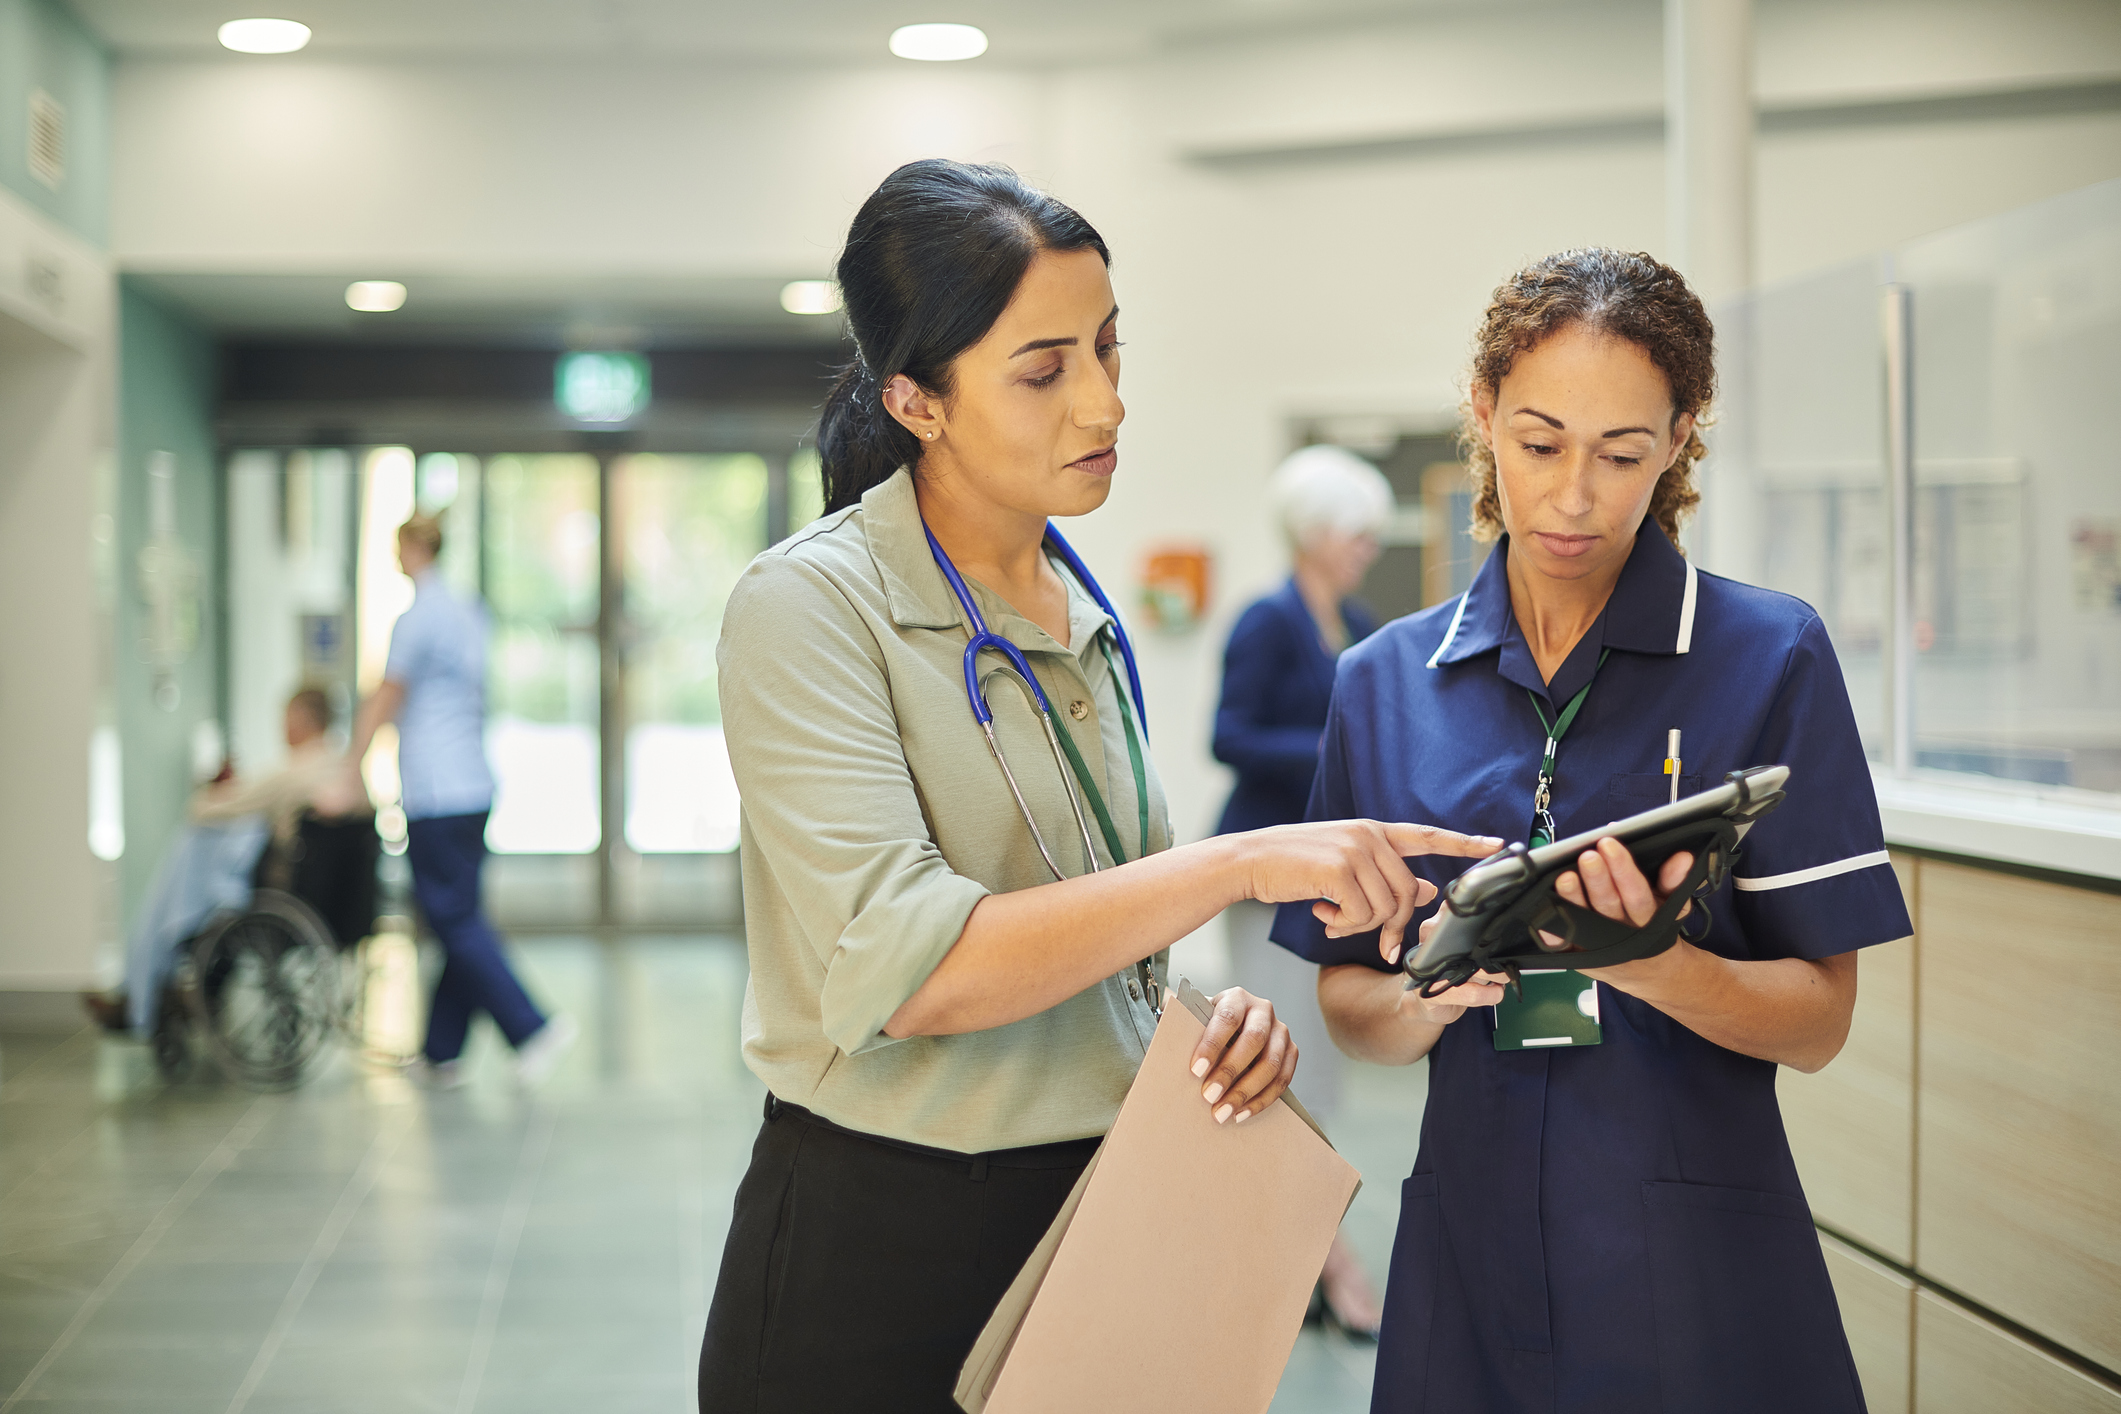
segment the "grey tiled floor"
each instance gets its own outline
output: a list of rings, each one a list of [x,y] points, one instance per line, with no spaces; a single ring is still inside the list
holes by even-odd
[[[67,1036],[0,1034],[0,1411],[295,1414],[580,1410],[681,1414],[693,1408],[693,1368],[730,1203],[757,1121],[760,1086],[742,1067],[735,1039],[745,973],[741,944],[726,937],[540,941],[519,948],[535,990],[583,1022],[584,1041],[536,1099],[513,1094],[498,1039],[483,1031],[474,1042],[468,1088],[439,1096],[341,1056],[294,1093],[259,1096],[217,1083],[161,1084],[142,1048],[82,1030]],[[1368,1179],[1346,1229],[1381,1280],[1419,1119],[1421,1075],[1357,1069],[1335,1138]],[[1307,1330],[1291,1360],[1275,1410],[1325,1414],[1366,1409],[1371,1355],[1365,1348]]]

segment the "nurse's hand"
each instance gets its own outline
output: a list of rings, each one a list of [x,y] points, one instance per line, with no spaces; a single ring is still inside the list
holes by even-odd
[[[1590,909],[1609,919],[1645,927],[1667,897],[1683,883],[1695,857],[1685,850],[1673,855],[1663,865],[1654,884],[1642,872],[1625,846],[1609,836],[1579,857],[1578,869],[1557,878],[1553,890],[1567,902]],[[1552,933],[1540,932],[1540,945],[1548,951],[1570,950],[1568,944]],[[1690,902],[1679,916],[1684,917],[1692,910]],[[1639,960],[1653,965],[1657,958]],[[1633,964],[1614,964],[1623,968]]]
[[[1417,988],[1408,988],[1402,1001],[1402,1006],[1424,1021],[1437,1025],[1447,1025],[1460,1019],[1469,1008],[1494,1006],[1502,999],[1508,978],[1503,974],[1483,971],[1471,979],[1432,998],[1421,997]],[[1440,913],[1423,922],[1419,929],[1418,942],[1425,942],[1441,921]]]
[[[1225,1123],[1234,1118],[1240,1123],[1272,1104],[1288,1086],[1297,1066],[1298,1050],[1285,1024],[1277,1019],[1271,1002],[1251,995],[1242,988],[1231,988],[1216,996],[1213,1015],[1194,1054],[1191,1073],[1204,1080],[1202,1099],[1212,1107],[1216,1122]]]
[[[1680,938],[1658,955],[1584,971],[1605,984],[1649,1004],[1708,1041],[1729,1050],[1810,1073],[1829,1063],[1846,1042],[1857,989],[1857,958],[1853,952],[1814,960],[1801,957],[1749,960],[1727,959]],[[1556,893],[1613,920],[1644,926],[1660,904],[1683,883],[1693,860],[1689,853],[1676,854],[1648,879],[1625,848],[1609,837],[1579,858],[1577,870],[1556,880]],[[1550,948],[1560,941],[1541,939]]]

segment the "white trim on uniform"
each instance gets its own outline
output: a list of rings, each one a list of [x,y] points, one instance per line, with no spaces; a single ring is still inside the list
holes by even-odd
[[[1675,649],[1676,654],[1689,654],[1693,632],[1697,599],[1698,569],[1690,559],[1686,562],[1686,577]]]
[[[1742,891],[1768,891],[1800,885],[1876,866],[1890,864],[1889,851],[1881,850],[1804,869],[1776,875],[1751,878],[1734,875],[1732,882],[1736,889]]]
[[[1454,640],[1470,597],[1470,589],[1461,594],[1458,606],[1449,624],[1446,635],[1425,666],[1433,670],[1438,667],[1443,654],[1450,648]]]

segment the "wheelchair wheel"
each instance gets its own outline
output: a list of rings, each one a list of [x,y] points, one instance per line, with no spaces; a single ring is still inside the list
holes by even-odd
[[[292,1087],[329,1036],[337,1013],[338,963],[332,935],[311,909],[290,895],[260,889],[249,908],[200,941],[196,955],[198,1008],[207,1045],[225,1073],[256,1090]]]
[[[197,1066],[190,1035],[190,997],[181,987],[173,985],[166,989],[161,1001],[156,1024],[150,1038],[150,1050],[158,1072],[169,1084],[180,1084],[191,1078]]]

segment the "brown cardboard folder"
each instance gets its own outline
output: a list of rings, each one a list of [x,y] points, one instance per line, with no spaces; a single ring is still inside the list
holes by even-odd
[[[967,1414],[1174,1414],[1267,1411],[1333,1236],[1362,1180],[1289,1095],[1243,1124],[1216,1124],[1188,1067],[1210,1011],[1206,998],[1182,981],[1169,1005],[1111,1132],[990,1320],[962,1370],[955,1397]]]

